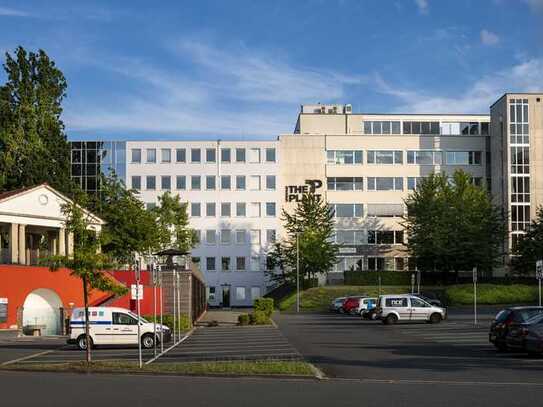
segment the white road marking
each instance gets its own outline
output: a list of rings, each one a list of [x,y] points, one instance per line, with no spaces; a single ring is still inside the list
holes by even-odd
[[[45,351],[30,355],[12,360],[2,363],[2,366],[5,366],[13,364],[19,362],[25,361],[41,356],[54,352],[56,351],[54,350],[49,350]]]

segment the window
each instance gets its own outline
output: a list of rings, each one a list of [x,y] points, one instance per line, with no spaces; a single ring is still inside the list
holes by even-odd
[[[206,151],[206,162],[209,163],[215,163],[216,161],[216,152],[215,148],[207,148]]]
[[[151,210],[157,207],[156,203],[152,202],[148,202],[147,204],[146,202],[146,210]]]
[[[147,163],[156,163],[156,149],[147,149]]]
[[[331,208],[334,212],[336,218],[354,218],[363,216],[363,204],[330,204]]]
[[[481,131],[481,135],[486,136],[490,135],[489,134],[489,124],[491,123],[485,122],[481,122],[480,125]]]
[[[236,244],[241,245],[245,244],[246,242],[246,230],[242,229],[243,230],[236,230],[235,234],[236,236]]]
[[[401,203],[371,203],[367,204],[366,213],[368,217],[400,217],[404,215],[405,209],[404,205]]]
[[[261,189],[260,180],[260,176],[258,175],[251,175],[249,178],[249,190],[256,191],[260,190]]]
[[[246,299],[245,292],[245,287],[236,287],[236,300],[240,300],[241,301]]]
[[[206,240],[206,244],[211,245],[216,245],[216,231],[214,230],[206,230],[206,236],[205,234]]]
[[[220,243],[224,245],[227,245],[231,244],[232,240],[232,234],[230,229],[222,229],[221,232]]]
[[[156,177],[154,176],[146,176],[146,189],[149,190],[155,190],[156,188]]]
[[[363,177],[328,177],[327,180],[327,186],[328,190],[342,191],[361,190],[363,189]]]
[[[216,180],[215,176],[208,176],[210,175],[206,176],[206,190],[215,190],[216,188]]]
[[[260,271],[261,266],[260,265],[260,257],[258,256],[252,256],[250,260],[250,267],[251,271]]]
[[[266,232],[266,237],[267,243],[274,243],[276,240],[276,230],[274,229],[267,229]]]
[[[385,306],[388,307],[408,307],[408,299],[405,297],[401,298],[386,298],[385,301]]]
[[[335,239],[336,243],[341,244],[347,244],[354,245],[365,244],[366,240],[364,232],[361,230],[345,230],[337,229],[335,235]]]
[[[252,163],[260,163],[260,149],[258,148],[251,148],[249,151],[249,162]]]
[[[336,164],[340,165],[349,164],[362,164],[362,150],[327,150],[327,160],[328,164]]]
[[[246,150],[243,148],[236,148],[236,162],[245,162],[246,160],[245,155],[246,157]]]
[[[221,162],[226,163],[232,162],[231,161],[231,152],[230,148],[222,148],[221,151]]]
[[[193,163],[197,163],[201,162],[201,150],[198,148],[195,148],[191,149],[191,162]]]
[[[407,184],[408,191],[409,190],[415,190],[417,187],[418,184],[419,186],[423,179],[423,177],[408,177]]]
[[[253,229],[254,230],[250,230],[250,243],[253,245],[260,245],[261,243],[261,232],[262,231]]]
[[[364,121],[363,124],[365,134],[401,134],[400,129],[400,121]]]
[[[275,190],[276,188],[276,179],[275,175],[267,175],[266,178],[266,189],[269,190]]]
[[[260,217],[261,215],[260,207],[261,209],[261,207],[259,202],[251,202],[249,208],[249,216],[252,217]]]
[[[215,257],[206,257],[206,270],[209,271],[216,271],[216,262]],[[210,288],[210,293],[211,291],[211,286]]]
[[[176,189],[181,190],[185,190],[186,188],[186,176],[182,175],[178,175],[177,177],[176,175]]]
[[[274,202],[267,202],[266,205],[266,216],[276,216],[276,203]]]
[[[221,178],[221,189],[224,190],[230,190],[231,188],[231,176],[227,175],[222,175]]]
[[[458,122],[442,122],[441,125],[441,134],[444,135],[460,135],[460,123]]]
[[[369,230],[368,233],[368,239],[367,237],[368,244],[387,245],[400,244],[404,244],[403,235],[403,231],[376,230]]]
[[[397,271],[405,271],[407,263],[405,258],[401,257],[396,257],[394,260],[395,264],[394,265],[394,270]]]
[[[231,203],[227,202],[222,202],[221,205],[221,216],[224,217],[230,217],[231,215]]]
[[[199,176],[191,176],[191,190],[200,190],[201,188],[201,177]]]
[[[402,191],[403,189],[403,177],[367,177],[367,191]]]
[[[216,215],[216,206],[215,202],[210,202],[206,203],[206,216],[209,217],[215,217]]]
[[[171,176],[161,176],[161,189],[164,190],[171,190]]]
[[[127,314],[123,313],[113,312],[112,315],[112,320],[114,325],[137,325],[137,320],[131,316]]]
[[[141,176],[132,176],[131,179],[131,185],[132,189],[139,190],[141,190]]]
[[[202,204],[193,202],[192,204],[191,202],[191,216],[194,217],[200,217],[201,215],[201,205]]]
[[[481,165],[481,151],[447,151],[446,156],[447,160],[447,164],[452,165]]]
[[[512,187],[511,195],[511,203],[530,203],[530,177],[524,176],[516,176],[511,178],[511,189]]]
[[[367,155],[367,164],[403,164],[403,151],[373,150],[368,150]]]
[[[246,271],[246,258],[244,257],[236,257],[236,270],[239,271]]]
[[[276,160],[276,152],[275,148],[266,148],[266,162],[275,162]]]
[[[134,163],[141,163],[141,149],[132,149],[131,152],[131,162]]]
[[[246,215],[246,203],[244,202],[237,202],[236,205],[236,216],[239,217],[245,217]]]
[[[226,272],[231,270],[230,265],[230,257],[222,257],[221,260],[222,271]]]
[[[201,230],[195,229],[194,230],[196,237],[196,241],[199,245],[200,244],[202,240],[201,237]]]
[[[176,148],[176,162],[179,163],[185,163],[186,161],[186,149],[182,148],[178,148],[177,150]]]
[[[251,299],[255,300],[261,297],[261,292],[260,287],[256,286],[252,286],[254,287],[251,287]]]
[[[417,150],[415,151],[407,151],[407,164],[432,165],[441,165],[443,160],[442,159],[442,151],[431,151]]]
[[[403,134],[408,134],[423,135],[427,134],[429,135],[440,134],[440,122],[419,122],[403,121]]]
[[[161,149],[161,162],[164,163],[170,163],[171,161],[171,149]]]
[[[243,175],[240,175],[236,176],[236,189],[239,190],[245,190],[246,188],[246,177]]]

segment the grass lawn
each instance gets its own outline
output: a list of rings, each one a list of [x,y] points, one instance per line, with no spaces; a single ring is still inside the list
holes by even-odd
[[[480,304],[486,304],[490,305],[499,304],[533,304],[537,301],[538,295],[538,286],[516,284],[508,285],[486,284],[478,284],[477,289],[477,302]],[[465,284],[463,285],[455,285],[446,287],[446,293],[449,303],[453,305],[467,305],[473,303],[473,284]]]
[[[104,361],[92,362],[89,366],[83,361],[65,363],[24,363],[2,366],[1,370],[10,370],[72,372],[123,373],[145,373],[191,375],[272,375],[305,376],[312,377],[314,374],[310,364],[302,361],[238,361],[204,362],[170,363],[163,363],[157,362],[145,365],[140,369],[136,362],[112,361]]]

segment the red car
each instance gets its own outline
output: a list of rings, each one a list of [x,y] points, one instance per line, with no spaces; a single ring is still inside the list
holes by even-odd
[[[345,313],[352,313],[354,309],[355,310],[358,310],[359,305],[361,298],[359,297],[348,297],[343,304],[342,308]]]

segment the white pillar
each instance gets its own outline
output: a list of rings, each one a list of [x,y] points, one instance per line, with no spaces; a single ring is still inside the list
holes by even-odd
[[[57,253],[61,256],[65,256],[66,254],[66,236],[65,228],[60,228],[58,234],[58,249]]]
[[[9,259],[10,263],[18,263],[18,230],[19,225],[15,223],[11,223],[9,229],[8,233],[9,245]]]
[[[74,251],[74,239],[73,234],[72,232],[68,232],[66,236],[66,246],[67,254],[68,256],[72,256]]]
[[[18,241],[18,263],[22,265],[26,264],[26,225],[19,224]]]

